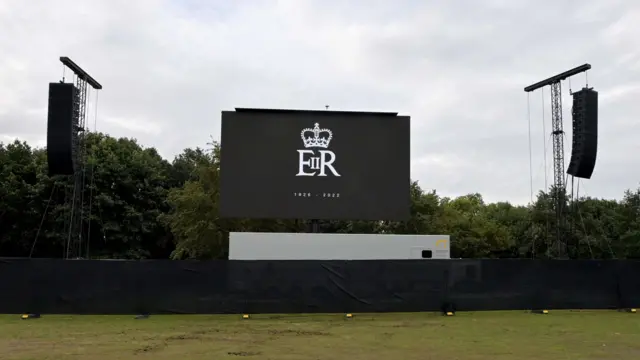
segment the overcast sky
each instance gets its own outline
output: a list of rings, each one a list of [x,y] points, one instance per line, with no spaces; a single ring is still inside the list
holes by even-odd
[[[587,82],[600,92],[599,156],[593,178],[581,182],[581,192],[595,197],[620,198],[625,189],[638,187],[640,176],[640,3],[636,0],[451,0],[447,1],[361,0],[54,0],[0,0],[0,142],[20,138],[34,145],[45,145],[48,83],[60,80],[64,73],[58,56],[69,56],[105,86],[98,96],[96,120],[96,93],[91,92],[89,123],[97,122],[97,129],[112,135],[137,138],[143,146],[154,146],[169,160],[186,147],[205,146],[210,136],[220,139],[220,111],[243,107],[323,109],[325,104],[336,110],[396,111],[412,117],[412,177],[423,187],[451,197],[479,191],[489,201],[529,202],[530,192],[527,95],[523,87],[586,62],[591,64]],[[552,183],[549,88],[530,94],[534,191],[544,189],[545,179],[543,142],[547,138],[547,179]],[[570,86],[574,91],[586,85],[584,73],[563,84],[567,164],[571,147]],[[547,129],[543,134],[543,99]]]

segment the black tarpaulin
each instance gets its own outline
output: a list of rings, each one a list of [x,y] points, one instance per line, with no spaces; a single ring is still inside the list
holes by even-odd
[[[0,259],[0,313],[83,314],[209,314],[232,313],[337,313],[440,311],[445,304],[453,304],[458,311],[489,310],[560,309],[609,309],[637,307],[640,302],[640,282],[635,275],[640,273],[640,261],[514,260],[294,261],[121,261],[30,259]]]

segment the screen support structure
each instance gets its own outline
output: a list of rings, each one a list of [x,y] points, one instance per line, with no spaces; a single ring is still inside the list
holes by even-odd
[[[320,224],[318,219],[314,219],[310,220],[310,229],[309,229],[311,233],[320,233]]]
[[[101,90],[102,86],[93,78],[68,57],[60,57],[59,59],[65,67],[72,71],[75,75],[76,98],[74,106],[73,119],[75,127],[73,145],[76,149],[74,162],[76,163],[76,167],[74,171],[72,189],[65,192],[65,203],[69,206],[67,239],[65,247],[64,258],[69,259],[81,258],[83,253],[84,236],[83,227],[84,223],[90,221],[90,214],[85,203],[85,189],[87,177],[86,168],[87,151],[86,146],[86,126],[87,92],[89,86],[96,90]],[[87,233],[87,237],[91,235]]]
[[[554,198],[555,202],[554,207],[556,218],[556,240],[555,245],[558,257],[563,258],[567,257],[567,245],[565,241],[563,232],[565,219],[564,211],[566,186],[565,181],[564,141],[561,82],[562,81],[574,75],[591,70],[591,64],[585,64],[577,67],[531,85],[524,88],[524,91],[529,93],[546,86],[550,86],[551,100],[552,123],[553,149],[554,179]]]

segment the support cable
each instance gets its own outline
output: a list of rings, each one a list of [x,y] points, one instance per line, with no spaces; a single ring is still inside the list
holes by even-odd
[[[580,210],[577,203],[576,204],[577,212],[583,229],[583,233],[585,237],[588,247],[591,258],[591,259],[595,259],[593,252],[590,242],[590,240],[587,236],[587,232],[585,223]],[[615,259],[615,255],[614,255],[609,242],[607,240],[608,247],[611,254]],[[577,189],[577,191],[578,195],[576,196],[579,201],[579,196],[580,180],[578,180]]]
[[[585,84],[588,89],[588,71],[585,71]]]
[[[72,236],[74,235],[73,227],[75,218],[74,216],[75,212],[76,194],[76,191],[75,180],[72,194],[71,198],[70,221],[67,239],[66,252],[65,259],[69,259],[70,255],[71,245]]]
[[[530,189],[530,205],[533,210],[534,205],[533,194],[533,187],[532,152],[531,120],[530,99],[530,93],[527,93],[527,105],[528,127],[528,135],[529,155]],[[531,249],[532,259],[535,259],[535,245],[536,247],[535,239],[536,241],[535,235],[532,231],[532,247]],[[530,215],[530,228],[533,229],[533,212]]]
[[[57,182],[54,182],[53,185],[50,196],[46,204],[45,209],[34,240],[29,254],[29,258],[31,258],[34,252],[36,244],[43,226],[45,220],[47,215],[48,211],[50,205],[57,186]]]
[[[93,191],[95,183],[95,176],[96,164],[94,163],[91,168],[90,183],[90,187],[88,217],[88,230],[87,235],[86,258],[89,259],[90,257],[90,251],[91,229],[92,214],[93,198]],[[96,97],[94,109],[94,119],[93,130],[95,135],[97,136],[97,123],[98,103],[99,93],[100,92],[96,91]],[[93,144],[92,150],[93,160],[96,161],[95,152],[95,148],[96,144]]]
[[[544,191],[548,193],[548,173],[547,154],[548,146],[547,148],[546,131],[545,109],[544,88],[541,89],[542,101],[542,122],[543,136],[544,166]]]
[[[533,173],[532,162],[533,164],[532,155],[532,144],[531,125],[531,121],[530,98],[530,93],[527,93],[527,102],[528,124],[528,137],[529,155],[530,189],[530,196],[531,206],[534,203],[533,198]]]
[[[576,232],[574,226],[574,221],[573,216],[569,216],[569,236],[571,237],[575,237],[576,251],[575,255],[577,259],[579,256],[578,247],[577,243],[578,243]],[[574,182],[575,178],[572,174],[571,179],[571,186],[570,209],[570,215],[574,215],[572,210],[576,210],[576,204],[574,196]]]
[[[88,94],[87,83],[84,78],[80,84],[82,86],[79,123],[79,126],[81,133],[78,138],[80,141],[80,153],[79,162],[82,170],[79,187],[80,202],[79,206],[80,214],[78,221],[78,226],[77,233],[78,237],[77,242],[77,248],[76,257],[78,258],[82,257],[83,238],[83,230],[85,218],[85,201],[86,179],[86,160],[87,156],[86,149],[87,143],[86,139],[87,135],[86,126],[86,117],[88,105],[87,94]]]
[[[544,175],[544,192],[547,196],[551,193],[549,191],[548,180],[548,165],[547,161],[548,149],[546,131],[545,107],[544,88],[541,89],[542,119],[543,141],[543,153]],[[547,253],[550,248],[549,235],[550,221],[549,216],[549,212],[547,206],[549,201],[545,201],[545,207],[544,211],[546,223],[545,230],[545,243],[547,247]],[[554,134],[549,134],[550,139]]]

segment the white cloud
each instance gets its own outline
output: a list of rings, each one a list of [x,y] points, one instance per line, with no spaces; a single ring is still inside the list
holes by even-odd
[[[109,126],[121,128],[130,133],[134,137],[138,135],[160,135],[162,132],[162,128],[159,124],[145,119],[137,118],[126,118],[104,117],[102,120]]]
[[[412,116],[412,174],[423,186],[451,196],[480,191],[489,200],[527,201],[529,197],[529,163],[526,85],[586,62],[593,64],[588,83],[600,91],[600,150],[595,176],[584,185],[594,196],[619,197],[626,188],[636,187],[640,178],[637,116],[640,112],[640,103],[636,101],[640,80],[640,4],[633,0],[588,1],[514,0],[390,1],[284,0],[211,1],[189,0],[58,0],[3,1],[0,5],[0,129],[2,139],[17,137],[36,144],[44,142],[46,127],[47,83],[59,80],[63,71],[58,56],[70,56],[105,86],[98,101],[98,129],[116,136],[136,137],[144,145],[156,147],[169,157],[188,147],[205,145],[210,135],[219,139],[220,111],[240,107],[320,108],[329,103],[332,109],[397,111]],[[544,187],[543,149],[542,104],[545,100],[546,132],[550,131],[548,90],[543,98],[540,92],[531,95],[535,190]],[[566,147],[568,160],[571,134],[569,83],[564,84]],[[584,85],[584,75],[571,79],[573,91]],[[95,96],[93,92],[87,122],[94,123]],[[551,174],[551,158],[546,171]]]

